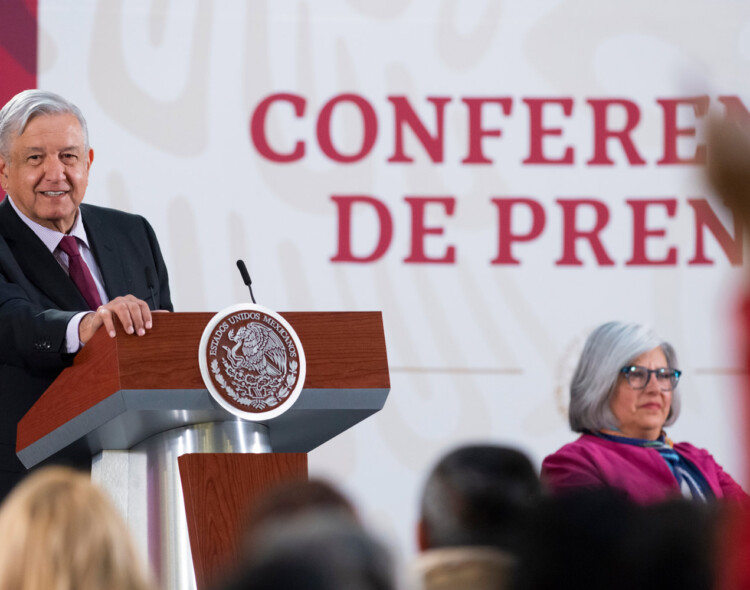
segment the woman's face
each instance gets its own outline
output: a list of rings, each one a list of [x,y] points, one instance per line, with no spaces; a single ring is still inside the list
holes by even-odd
[[[649,379],[644,389],[633,389],[629,384],[625,376],[620,373],[613,398],[610,403],[610,407],[619,424],[620,431],[624,436],[653,440],[657,439],[669,414],[672,400],[672,391],[663,391],[654,374],[649,374]],[[667,360],[661,348],[657,347],[636,358],[631,364],[645,367],[649,369],[668,368]]]

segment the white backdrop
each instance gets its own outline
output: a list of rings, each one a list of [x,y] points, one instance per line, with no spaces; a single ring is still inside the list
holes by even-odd
[[[250,268],[258,302],[280,311],[383,310],[393,386],[384,411],[310,454],[311,473],[331,478],[352,496],[367,519],[406,553],[414,550],[413,532],[419,489],[425,472],[440,454],[460,443],[487,440],[521,447],[536,462],[574,438],[566,423],[566,385],[586,333],[601,322],[619,318],[651,324],[677,347],[683,371],[683,415],[669,435],[710,449],[728,471],[745,483],[735,403],[740,365],[729,337],[743,269],[733,266],[710,230],[696,230],[690,199],[708,199],[731,241],[735,235],[731,217],[713,201],[696,164],[658,163],[672,145],[679,160],[692,159],[701,140],[705,114],[684,101],[698,96],[722,113],[722,95],[749,106],[750,7],[735,0],[673,2],[569,0],[314,0],[239,1],[169,0],[40,0],[39,87],[59,92],[80,106],[88,118],[95,159],[86,201],[145,214],[156,228],[170,272],[177,311],[214,311],[248,298],[233,261],[243,257]],[[393,238],[383,255],[370,262],[337,262],[341,218],[333,196],[357,196],[376,198],[392,218]],[[518,264],[495,264],[502,225],[494,199],[531,198],[546,215],[539,237],[511,245]],[[575,223],[564,224],[562,199],[594,199],[610,218],[598,235],[612,265],[601,265],[588,240],[574,240],[577,265],[561,264],[565,232],[592,230],[596,222],[592,205],[580,205]],[[303,157],[283,164],[264,157],[250,135],[251,120],[262,100],[279,93],[293,94],[305,109],[298,117],[290,103],[274,103],[262,128],[271,150],[290,154],[299,140],[306,144]],[[435,99],[445,97],[441,160],[395,119],[393,96],[404,96],[430,136],[439,137]],[[453,211],[431,200],[425,210],[424,258],[440,259],[455,247],[452,263],[408,262],[414,231],[408,198],[451,199]],[[351,247],[356,258],[371,255],[381,234],[374,208],[360,204],[353,209]],[[326,104],[332,106],[331,149],[349,157],[358,153],[368,132],[375,133],[371,151],[354,163],[335,162],[321,147],[315,125]],[[646,258],[658,261],[676,247],[676,261],[663,265],[626,265],[643,239],[628,199],[671,201],[646,207]],[[611,164],[594,164],[596,129],[618,131],[631,123],[631,144],[644,163],[634,165],[617,137],[604,142]],[[470,146],[469,101],[504,98],[506,109],[490,101],[481,108],[483,138],[473,137],[488,163],[464,163]],[[528,206],[516,205],[510,227],[516,236],[530,232],[533,222]],[[550,161],[572,149],[572,163],[524,164],[535,144]],[[353,101],[329,102],[342,94],[352,94],[375,113],[367,125]],[[596,104],[617,99],[603,125],[594,118]],[[399,129],[403,130],[405,162],[391,162]],[[693,264],[699,232],[711,264]],[[678,99],[674,125],[658,100]],[[547,99],[540,120],[531,116],[532,99]]]

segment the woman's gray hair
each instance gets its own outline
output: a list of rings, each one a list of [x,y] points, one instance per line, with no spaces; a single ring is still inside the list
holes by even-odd
[[[589,335],[572,379],[570,389],[569,421],[572,430],[578,432],[588,430],[596,432],[602,429],[619,429],[619,424],[611,410],[610,404],[616,388],[621,368],[630,364],[639,356],[660,346],[670,368],[677,368],[677,358],[673,347],[649,328],[635,323],[611,322],[599,326]],[[671,407],[665,425],[672,425],[679,415],[681,403],[679,394],[676,388],[673,392]]]
[[[40,115],[65,114],[73,114],[79,122],[83,133],[85,151],[89,150],[89,141],[86,120],[78,107],[59,95],[49,91],[36,89],[31,89],[20,92],[7,102],[0,112],[0,154],[6,161],[10,160],[11,135],[14,133],[18,136],[22,135],[30,121]]]

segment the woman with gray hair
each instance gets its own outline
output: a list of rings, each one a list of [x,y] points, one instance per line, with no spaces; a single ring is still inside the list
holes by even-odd
[[[611,322],[596,328],[588,337],[570,386],[569,420],[572,430],[583,434],[574,442],[566,445],[543,461],[541,475],[553,493],[592,487],[610,487],[620,489],[636,502],[647,503],[678,495],[705,502],[720,498],[743,499],[747,497],[741,488],[718,464],[709,453],[688,443],[672,443],[662,428],[674,424],[680,412],[680,398],[677,386],[681,374],[673,347],[643,325]]]

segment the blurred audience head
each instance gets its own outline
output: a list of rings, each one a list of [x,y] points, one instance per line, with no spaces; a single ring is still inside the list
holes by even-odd
[[[459,448],[449,453],[440,460],[428,476],[422,496],[419,532],[419,544],[421,550],[465,546],[489,546],[513,551],[520,531],[524,526],[529,510],[540,494],[539,477],[527,456],[518,450],[491,445],[474,445]]]
[[[518,590],[531,590],[601,589],[624,590],[629,587],[625,578],[627,561],[623,549],[629,520],[634,512],[634,507],[619,492],[607,490],[577,492],[558,497],[544,499],[537,507],[532,518],[520,552],[514,588]]]
[[[256,542],[247,562],[233,582],[226,586],[226,590],[392,590],[396,588],[394,567],[389,552],[348,515],[324,510],[319,513],[309,512],[267,523],[262,528],[256,530]]]
[[[684,590],[712,590],[715,586],[715,515],[707,506],[680,500],[643,507],[630,502],[620,491],[609,489],[583,491],[546,499],[539,504],[532,518],[520,550],[513,585],[514,590],[634,590],[663,590],[668,587]]]
[[[331,484],[319,479],[289,481],[274,488],[265,495],[259,498],[250,511],[245,524],[245,544],[252,549],[254,538],[266,528],[282,521],[310,514],[331,514],[350,519],[353,523],[358,523],[359,519],[355,507],[344,494]]]
[[[721,201],[731,210],[736,220],[746,225],[750,219],[750,125],[742,117],[728,113],[722,117],[715,116],[709,119],[706,136],[707,154],[706,175]]]
[[[0,509],[0,538],[4,539],[0,547],[0,590],[148,590],[154,587],[134,548],[129,529],[104,493],[90,481],[90,475],[61,467],[46,467],[33,473],[20,483],[6,499]]]
[[[610,403],[615,393],[621,369],[643,354],[660,346],[669,366],[674,368],[678,366],[676,354],[673,347],[649,328],[635,323],[609,322],[598,327],[588,336],[571,382],[570,391],[569,420],[571,429],[576,432],[587,430],[595,432],[605,429],[618,429],[619,423],[611,409]],[[679,415],[681,404],[679,388],[675,388],[672,394],[671,406],[665,425],[672,425]]]
[[[716,566],[718,535],[718,514],[716,507],[685,500],[674,500],[669,502],[640,507],[628,538],[628,551],[634,575],[633,586],[642,590],[661,590],[671,587],[683,590],[713,590],[716,586]]]

